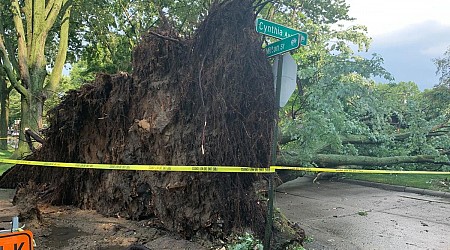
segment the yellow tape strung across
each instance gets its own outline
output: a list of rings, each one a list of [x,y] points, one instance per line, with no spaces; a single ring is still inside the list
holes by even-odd
[[[387,170],[374,170],[352,169],[317,168],[301,167],[271,166],[268,168],[257,168],[233,166],[180,166],[158,165],[138,165],[116,164],[99,164],[77,163],[52,162],[32,161],[5,159],[0,159],[0,163],[15,164],[39,166],[63,167],[68,168],[98,169],[109,170],[127,170],[150,171],[163,171],[186,172],[211,172],[234,173],[273,173],[277,170],[291,170],[295,171],[318,172],[343,173],[355,173],[378,174],[438,174],[443,175],[450,174],[450,172],[424,171],[409,171]]]
[[[274,172],[274,170],[270,168],[253,168],[249,167],[227,166],[179,166],[157,165],[137,165],[115,164],[98,164],[76,163],[51,162],[31,161],[17,160],[5,159],[0,159],[0,162],[4,163],[13,164],[31,165],[36,166],[49,166],[56,167],[77,168],[92,169],[115,170],[126,170],[161,171],[193,172],[221,172],[236,173],[234,172],[243,173],[267,173]]]

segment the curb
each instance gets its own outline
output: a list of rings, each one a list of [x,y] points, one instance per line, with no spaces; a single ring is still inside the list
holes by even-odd
[[[434,196],[444,198],[450,198],[450,192],[437,191],[425,189],[415,188],[413,187],[399,186],[388,184],[371,182],[359,180],[348,179],[338,178],[337,181],[352,184],[370,187],[377,188],[394,191],[401,192],[415,193],[417,194]]]

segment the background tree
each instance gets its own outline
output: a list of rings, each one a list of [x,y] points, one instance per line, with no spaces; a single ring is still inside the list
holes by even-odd
[[[9,115],[9,97],[12,89],[12,85],[10,84],[5,71],[3,64],[4,60],[0,60],[2,66],[0,69],[0,139],[0,148],[7,151],[7,140],[5,139],[8,135]],[[3,11],[6,8],[5,1],[0,2],[0,7],[2,10],[0,13],[0,34],[4,34],[8,32],[4,27],[12,24],[12,17]],[[0,44],[0,56],[6,53],[6,48]],[[12,45],[8,44],[10,46]]]
[[[61,0],[47,1],[41,0],[15,1],[2,4],[6,7],[1,11],[8,11],[13,21],[13,26],[4,28],[0,38],[0,47],[2,51],[2,64],[11,83],[21,96],[21,128],[29,128],[37,133],[42,127],[42,118],[44,101],[56,90],[59,83],[66,58],[68,46],[70,9],[73,3],[69,0]],[[26,143],[19,143],[19,147],[16,153],[16,157],[28,151]],[[58,44],[56,51],[49,51],[54,44]],[[23,133],[20,133],[20,141],[24,142]],[[48,68],[52,68],[51,73],[46,72]],[[17,44],[17,46],[7,46],[12,44]],[[48,79],[47,85],[44,83]]]
[[[433,60],[437,68],[436,74],[439,75],[439,85],[450,87],[450,47],[449,47],[442,58],[437,58]]]
[[[5,72],[4,72],[3,68],[0,68],[0,109],[1,107],[0,114],[0,149],[3,150],[7,150],[8,148],[7,139],[8,135],[8,131],[9,109],[9,95],[12,89],[8,84]]]
[[[173,28],[179,33],[181,37],[190,37],[199,23],[205,16],[212,3],[210,0],[201,0],[189,1],[185,0],[175,1],[124,1],[88,1],[81,3],[81,7],[77,9],[74,15],[74,23],[79,27],[76,32],[77,42],[76,41],[77,67],[83,75],[94,75],[99,72],[111,73],[126,72],[131,72],[132,51],[133,47],[137,44],[142,36],[147,33],[150,29],[158,27],[163,28]],[[89,6],[88,8],[82,6]]]

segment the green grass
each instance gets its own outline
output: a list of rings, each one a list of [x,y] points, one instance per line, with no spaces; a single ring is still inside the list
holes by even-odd
[[[360,180],[389,184],[403,186],[434,190],[450,192],[450,175],[438,175],[406,174],[345,174],[345,178]]]
[[[8,158],[13,154],[13,150],[11,149],[9,150],[0,150],[0,158]],[[8,169],[12,166],[14,165],[12,164],[8,164],[0,163],[0,175],[2,174]]]

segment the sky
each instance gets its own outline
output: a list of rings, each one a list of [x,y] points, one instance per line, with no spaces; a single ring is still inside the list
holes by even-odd
[[[444,53],[450,45],[450,1],[446,0],[413,1],[404,0],[346,0],[346,4],[350,5],[349,15],[357,19],[351,23],[368,26],[368,35],[373,39],[367,58],[373,53],[380,54],[384,59],[384,67],[395,77],[395,82],[406,81],[412,81],[416,83],[421,90],[431,88],[438,83],[438,76],[436,76],[436,67],[431,59],[442,57]]]

